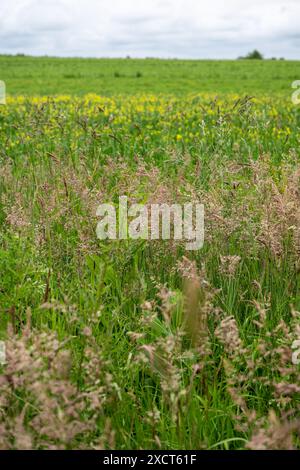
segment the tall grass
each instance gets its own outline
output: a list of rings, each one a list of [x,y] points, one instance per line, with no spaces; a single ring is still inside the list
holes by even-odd
[[[300,337],[299,257],[300,251],[299,111],[280,98],[255,100],[249,97],[213,99],[204,95],[180,99],[153,96],[109,99],[99,97],[10,99],[7,107],[0,109],[1,132],[0,165],[0,273],[1,338],[6,344],[7,363],[2,366],[0,380],[0,443],[3,448],[95,448],[274,449],[299,447],[299,366],[292,362],[292,343]],[[202,250],[187,253],[180,241],[99,241],[96,237],[96,206],[102,202],[116,202],[125,193],[132,202],[174,202],[199,201],[205,204],[205,243]]]

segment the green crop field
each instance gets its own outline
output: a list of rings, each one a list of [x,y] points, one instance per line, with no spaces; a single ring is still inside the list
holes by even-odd
[[[0,56],[0,79],[6,83],[7,101],[0,109],[0,449],[291,449],[300,447],[300,288],[300,105],[292,102],[292,82],[300,78],[300,61],[217,61],[66,59]],[[185,240],[149,239],[100,240],[96,234],[98,205],[102,203],[118,204],[118,197],[126,195],[129,203],[204,204],[204,247],[187,251]]]
[[[218,93],[279,94],[289,97],[292,81],[299,79],[300,73],[300,61],[274,61],[270,60],[260,61],[239,60],[233,61],[196,60],[120,59],[45,58],[0,56],[0,78],[6,82],[9,94],[36,95],[70,94],[83,95],[89,93],[114,96],[118,94],[154,93],[159,94],[163,93],[180,95],[188,93],[198,93],[205,92]]]

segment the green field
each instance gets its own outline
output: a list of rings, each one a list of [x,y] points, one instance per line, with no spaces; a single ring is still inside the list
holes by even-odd
[[[179,94],[208,92],[215,93],[231,93],[268,94],[278,93],[290,97],[291,82],[300,78],[300,61],[272,61],[248,60],[224,61],[168,60],[148,59],[144,60],[130,59],[99,59],[18,57],[0,56],[0,77],[6,82],[8,93],[14,95],[20,94],[27,95],[70,94],[83,95],[87,93],[94,93],[102,95],[149,93],[158,93]]]
[[[0,107],[0,338],[5,346],[5,363],[0,366],[0,449],[288,449],[300,447],[300,367],[296,340],[300,340],[300,139],[300,107],[291,102],[291,82],[300,78],[300,63],[284,61],[193,61],[62,59],[1,56],[0,79],[7,83],[7,104]],[[188,252],[182,240],[98,240],[96,209],[100,203],[116,203],[121,195],[127,195],[131,204],[203,202],[205,210],[205,241],[202,249]]]

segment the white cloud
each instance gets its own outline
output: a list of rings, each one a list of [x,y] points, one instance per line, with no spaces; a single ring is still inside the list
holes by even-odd
[[[254,48],[262,50],[266,56],[284,56],[288,58],[298,58],[300,54],[300,35],[298,21],[300,17],[300,0],[225,0],[115,0],[9,0],[1,0],[0,23],[0,52],[5,53],[23,52],[29,54],[97,56],[122,56],[129,55],[139,57],[149,56],[199,58],[234,58]]]

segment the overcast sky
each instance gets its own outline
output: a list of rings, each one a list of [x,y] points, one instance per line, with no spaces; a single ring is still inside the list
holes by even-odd
[[[123,57],[127,55],[138,57],[221,58],[235,58],[257,47],[267,57],[275,56],[296,59],[300,59],[300,0],[0,0],[0,53],[22,53],[38,55],[107,57]]]

